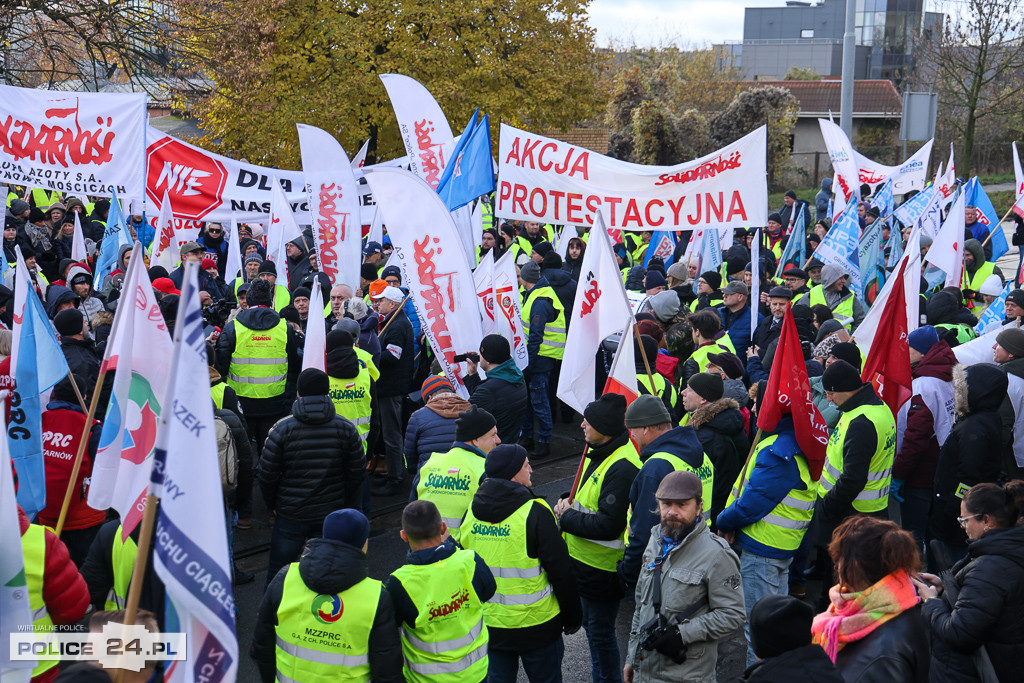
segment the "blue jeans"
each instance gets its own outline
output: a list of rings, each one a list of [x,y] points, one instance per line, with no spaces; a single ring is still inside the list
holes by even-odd
[[[549,645],[527,651],[489,650],[488,683],[513,683],[517,682],[520,658],[527,678],[530,683],[562,683],[561,667],[564,653],[564,640],[560,637]]]
[[[305,544],[308,539],[321,536],[323,523],[307,524],[292,522],[278,515],[275,520],[271,536],[266,583],[267,587],[282,567],[290,563],[297,561]]]
[[[757,660],[750,642],[749,618],[752,608],[761,599],[770,595],[788,595],[788,578],[789,568],[792,558],[778,559],[761,556],[745,549],[740,560],[745,607],[747,619],[743,625],[748,644],[747,653],[747,667],[753,665]]]
[[[581,596],[582,614],[582,624],[587,636],[592,665],[592,683],[622,683],[622,670],[615,626],[620,601],[597,601]]]
[[[553,421],[548,391],[550,378],[550,372],[530,372],[527,377],[529,397],[525,412],[521,438],[526,439],[532,438],[534,433],[534,416],[536,416],[538,442],[548,443],[552,437]]]

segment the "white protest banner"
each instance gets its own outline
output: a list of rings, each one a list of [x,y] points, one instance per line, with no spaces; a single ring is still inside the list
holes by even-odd
[[[397,74],[381,74],[380,77],[387,91],[394,110],[408,158],[410,169],[416,176],[424,180],[436,191],[449,154],[454,147],[454,137],[447,119],[434,98],[426,88],[413,78]]]
[[[818,122],[824,139],[835,174],[833,186],[833,191],[835,198],[833,212],[833,216],[838,216],[849,202],[856,202],[859,197],[860,187],[858,165],[855,159],[852,146],[844,131],[833,122],[818,118]]]
[[[966,194],[961,192],[956,199],[924,259],[946,272],[945,286],[960,287],[963,268],[965,224],[965,204]]]
[[[893,178],[893,194],[904,194],[913,190],[920,191],[924,189],[926,181],[926,172],[934,140],[930,140],[900,166],[887,166],[874,161],[853,150],[853,156],[858,168],[858,179],[860,184],[867,184],[872,186],[872,192],[888,178]]]
[[[358,289],[361,259],[361,232],[359,199],[355,177],[343,148],[330,134],[316,127],[297,124],[303,167],[307,183],[314,238],[321,271],[329,277],[332,284],[348,284]]]
[[[154,216],[161,207],[165,190],[169,195],[177,219],[176,230],[198,231],[201,221],[219,221],[225,224],[233,217],[242,222],[266,222],[270,213],[272,178],[277,177],[300,224],[311,224],[304,174],[300,172],[266,168],[234,160],[188,144],[151,127],[147,131],[147,164],[145,192],[154,209],[149,213]],[[178,234],[179,240],[186,241],[186,235]]]
[[[166,191],[155,224],[154,240],[151,245],[151,252],[150,261],[151,265],[160,265],[170,272],[180,260],[180,245],[174,224],[172,206]]]
[[[115,192],[122,197],[142,197],[144,193],[145,162],[146,98],[144,94],[122,94],[48,91],[0,85],[0,182],[81,195],[109,195]]]
[[[618,160],[579,147],[502,124],[499,147],[499,179],[495,214],[499,217],[556,224],[592,224],[599,209],[611,229],[646,230],[704,227],[733,228],[765,224],[767,220],[766,129],[761,127],[733,143],[704,157],[671,167],[639,165]]]
[[[511,353],[519,369],[524,371],[528,364],[527,337],[522,320],[518,280],[512,251],[507,252],[494,263],[493,270],[496,333],[500,334],[510,341]]]
[[[149,493],[161,499],[154,536],[153,569],[166,588],[167,622],[186,635],[188,656],[184,662],[176,663],[163,674],[165,683],[195,682],[224,683],[236,680],[239,658],[226,524],[217,522],[224,519],[222,479],[226,478],[220,464],[213,407],[208,388],[207,353],[198,288],[198,264],[187,263],[185,271],[175,334],[167,401],[174,409],[162,412],[151,472]]]
[[[481,260],[478,266],[473,272],[474,281],[482,322],[481,326],[483,335],[488,335],[496,332],[494,290],[494,258],[489,252]]]
[[[321,316],[315,313],[324,310],[323,291],[320,286],[312,286],[309,299],[308,310],[311,314],[307,323],[303,352],[302,370],[313,368],[326,372],[326,326],[321,323]]]
[[[365,169],[366,177],[378,202],[394,248],[390,262],[399,266],[403,272],[402,282],[408,286],[414,307],[437,360],[460,396],[467,399],[468,393],[462,379],[462,367],[453,360],[457,354],[477,351],[483,336],[473,277],[465,258],[452,216],[437,193],[422,179],[405,170],[394,168]]]
[[[74,229],[72,243],[71,258],[78,262],[85,263],[88,257],[88,253],[85,243],[84,235],[81,224],[79,212],[74,212]]]
[[[278,272],[278,277],[285,286],[289,286],[288,271],[288,261],[286,247],[287,243],[302,238],[302,234],[300,230],[278,179],[275,176],[272,180],[272,194],[270,218],[266,231],[267,241],[267,259],[275,262]]]

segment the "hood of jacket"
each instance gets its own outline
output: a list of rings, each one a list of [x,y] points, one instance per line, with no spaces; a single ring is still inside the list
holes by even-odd
[[[458,417],[459,413],[468,410],[472,407],[470,403],[453,393],[442,393],[431,396],[425,406],[443,418],[454,419]]]
[[[663,434],[647,445],[640,453],[640,458],[643,463],[657,452],[669,452],[684,459],[692,459],[699,454],[703,453],[703,448],[693,428],[689,425],[676,427]]]
[[[945,323],[955,323],[959,307],[959,303],[951,292],[945,291],[940,291],[931,296],[927,304],[927,321],[929,325],[935,325]]]
[[[79,263],[73,263],[67,271],[65,281],[70,284],[79,275],[83,275],[87,276],[90,284],[90,294],[93,290],[94,279],[92,273],[86,267]]]
[[[359,322],[362,333],[372,333],[376,334],[380,321],[379,315],[374,311],[370,311],[366,317]]]
[[[254,330],[268,330],[273,328],[279,323],[281,319],[278,313],[271,308],[267,307],[251,307],[241,311],[236,315],[236,320],[247,328]]]
[[[996,529],[988,532],[981,537],[973,541],[968,541],[968,548],[970,556],[975,558],[985,555],[997,555],[1011,560],[1024,568],[1024,527],[1014,527],[1006,529]]]
[[[737,403],[737,407],[741,408],[746,406],[749,401],[749,396],[748,389],[740,379],[723,379],[724,391],[724,398],[731,399]]]
[[[326,371],[329,376],[341,379],[344,378],[348,379],[356,377],[360,371],[359,358],[352,346],[336,346],[326,352]]]
[[[526,486],[506,479],[486,478],[480,485],[472,501],[472,511],[474,516],[482,521],[490,523],[498,523],[505,520],[524,504],[535,497],[532,491]]]
[[[979,412],[997,411],[1007,393],[1008,381],[1006,374],[1001,368],[988,364],[977,364],[969,366],[957,365],[953,368],[953,380],[956,411],[960,417]]]
[[[693,413],[688,424],[695,430],[706,427],[726,435],[733,435],[743,430],[743,418],[737,402],[730,398],[723,398],[702,406]]]
[[[941,340],[932,346],[932,347],[916,365],[912,366],[912,377],[931,377],[945,381],[951,381],[953,377],[953,367],[959,362],[947,342]]]
[[[1024,378],[1024,358],[1013,358],[1000,366],[1008,375],[1012,374],[1018,377]]]
[[[981,242],[975,239],[969,239],[964,242],[964,247],[965,251],[971,253],[974,259],[972,266],[968,270],[972,273],[977,270],[980,266],[986,262],[984,251]]]
[[[56,314],[57,307],[62,304],[69,301],[79,301],[81,298],[66,287],[59,285],[51,285],[46,292],[46,312],[48,317],[52,320]]]
[[[494,367],[487,371],[487,377],[502,380],[514,385],[519,385],[525,382],[524,376],[516,364],[514,359],[509,359]]]
[[[292,406],[292,415],[301,422],[314,425],[328,423],[336,414],[336,409],[330,397],[325,395],[312,395],[314,396],[297,397]]]
[[[823,178],[820,185],[822,191],[831,192],[832,184],[832,178]]]
[[[299,561],[300,576],[308,588],[321,594],[335,594],[347,590],[367,577],[368,573],[367,558],[362,551],[344,542],[321,538],[313,538],[308,541]]]
[[[546,279],[549,285],[556,288],[569,285],[572,280],[571,274],[567,271],[563,270],[560,268],[546,268],[542,274],[543,278]]]
[[[127,244],[121,245],[118,249],[118,255],[117,260],[118,266],[122,271],[127,272],[128,267],[124,259],[125,255],[133,249],[133,244]]]

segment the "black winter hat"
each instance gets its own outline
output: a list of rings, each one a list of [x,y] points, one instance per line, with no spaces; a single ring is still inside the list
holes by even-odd
[[[505,362],[511,358],[509,341],[504,337],[497,334],[492,334],[484,337],[481,342],[480,347],[481,357],[488,362],[494,364],[499,364]]]
[[[829,355],[835,356],[839,360],[845,361],[858,370],[861,366],[861,355],[859,347],[855,344],[850,342],[842,342],[834,344],[829,351]]]
[[[690,377],[686,385],[701,397],[709,402],[713,402],[721,399],[724,394],[724,383],[720,375],[703,372],[699,372]]]
[[[752,608],[749,619],[751,646],[758,659],[767,659],[811,644],[811,628],[814,612],[812,607],[799,599],[786,595],[769,595],[759,600]]]
[[[297,380],[297,392],[300,397],[328,395],[330,390],[329,379],[326,373],[316,368],[308,368],[300,373]]]
[[[834,392],[848,392],[858,390],[863,384],[860,374],[856,368],[844,360],[838,360],[831,363],[822,375],[822,386],[825,391]]]
[[[59,335],[64,336],[69,336],[82,333],[84,326],[84,316],[78,308],[70,308],[61,311],[53,318],[54,325]]]
[[[485,467],[485,473],[490,478],[510,480],[521,470],[527,457],[527,450],[519,444],[500,444],[492,449],[486,456]]]
[[[716,271],[707,271],[700,274],[700,278],[705,280],[706,283],[714,290],[718,290],[721,285],[721,275]]]
[[[309,300],[311,297],[311,292],[310,288],[299,286],[292,292],[291,301],[294,305],[295,299],[303,297]]]
[[[537,253],[543,257],[545,257],[550,253],[554,251],[553,247],[550,242],[544,241],[534,245],[532,251]]]
[[[644,289],[646,290],[658,287],[667,287],[667,280],[664,274],[656,270],[650,270],[645,274],[644,285]]]
[[[589,404],[584,411],[584,418],[594,430],[605,436],[614,437],[622,433],[625,429],[624,422],[626,407],[626,400],[621,394],[607,393]]]
[[[473,405],[470,409],[459,413],[456,423],[455,439],[458,441],[467,442],[474,440],[483,436],[496,426],[496,421],[492,414]]]
[[[545,254],[541,265],[543,270],[552,269],[561,269],[562,265],[562,258],[556,251],[552,250]]]
[[[776,212],[772,212],[767,218],[768,222],[775,222],[781,224],[782,220],[780,213]]]
[[[276,266],[274,262],[268,259],[262,262],[258,270],[258,274],[269,273],[277,276],[277,271]]]
[[[360,266],[360,275],[362,279],[373,281],[378,279],[378,275],[376,265],[365,263]]]

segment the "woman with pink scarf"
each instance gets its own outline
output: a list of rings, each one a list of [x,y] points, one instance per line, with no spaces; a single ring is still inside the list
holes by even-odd
[[[815,617],[812,627],[813,642],[820,645],[835,664],[846,681],[861,683],[923,683],[928,680],[929,648],[926,628],[921,612],[920,600],[911,579],[919,570],[919,556],[913,536],[893,523],[866,516],[856,516],[848,519],[835,530],[829,548],[840,582],[829,590],[830,604],[825,612]]]

